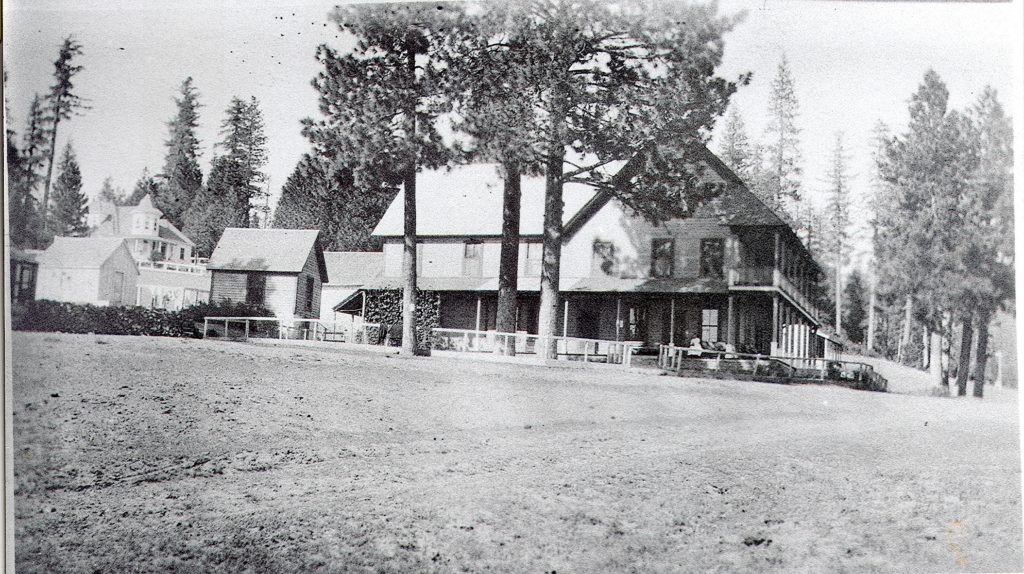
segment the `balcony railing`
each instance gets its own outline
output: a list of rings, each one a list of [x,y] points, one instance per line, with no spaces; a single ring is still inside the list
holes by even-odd
[[[774,269],[771,267],[739,267],[730,270],[729,277],[729,284],[739,286],[772,286],[775,284],[773,275]]]
[[[147,260],[136,261],[140,268],[152,269],[177,272],[183,273],[200,274],[206,273],[205,261],[201,264],[161,261],[156,262]]]
[[[747,287],[775,287],[784,293],[814,317],[818,318],[819,314],[817,309],[809,298],[793,282],[777,269],[770,267],[739,267],[729,270],[729,285]]]

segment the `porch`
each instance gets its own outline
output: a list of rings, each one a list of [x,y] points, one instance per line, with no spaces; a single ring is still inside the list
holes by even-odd
[[[797,305],[778,290],[734,291],[724,288],[708,292],[563,292],[558,315],[559,329],[551,336],[605,342],[636,341],[636,350],[642,354],[656,354],[660,345],[695,346],[724,349],[727,344],[733,352],[788,357],[826,357],[826,346],[817,331],[817,324]],[[497,329],[497,294],[493,291],[440,291],[436,329],[494,333]],[[510,329],[510,335],[538,335],[539,295],[535,292],[520,292],[514,329]],[[343,303],[335,307],[335,311],[365,314],[360,296],[354,295],[348,301],[351,310]]]

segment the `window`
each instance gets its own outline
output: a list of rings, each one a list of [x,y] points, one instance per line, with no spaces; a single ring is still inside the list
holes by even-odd
[[[482,273],[482,243],[478,242],[467,242],[464,244],[463,275],[469,277],[480,277]]]
[[[185,250],[184,248],[180,248],[180,255],[179,259],[181,260],[185,260]]]
[[[671,277],[673,273],[674,245],[674,240],[670,238],[657,238],[652,240],[651,269],[651,277]]]
[[[702,239],[700,250],[700,277],[724,278],[724,241],[720,238],[713,239]]]
[[[719,310],[715,309],[702,309],[701,332],[701,340],[708,342],[717,342],[719,330],[718,319]]]
[[[615,274],[615,248],[613,243],[604,241],[594,241],[593,246],[591,276],[597,276],[606,275],[611,276]]]
[[[304,308],[306,312],[312,312],[313,308],[314,285],[314,281],[313,277],[308,276],[306,277],[305,292],[305,297]]]
[[[261,305],[265,303],[265,292],[266,276],[261,273],[253,273],[247,274],[246,304]]]
[[[539,242],[525,242],[525,257],[524,276],[529,277],[538,277],[541,275],[542,263],[542,256],[543,244]]]

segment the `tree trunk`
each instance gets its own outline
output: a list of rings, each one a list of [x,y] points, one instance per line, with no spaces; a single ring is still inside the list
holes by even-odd
[[[898,345],[897,356],[897,362],[903,363],[905,353],[910,342],[912,314],[912,299],[910,295],[906,295],[904,323],[903,324],[901,337]]]
[[[964,316],[962,320],[962,334],[957,376],[957,396],[966,396],[969,373],[970,358],[973,339],[972,315],[968,312]]]
[[[979,311],[978,326],[978,336],[976,356],[976,362],[974,394],[975,397],[982,398],[987,366],[987,354],[989,323],[991,316],[991,312],[986,308]]]
[[[404,280],[403,301],[402,354],[411,356],[417,353],[416,328],[417,267],[416,206],[416,165],[414,162],[406,171],[403,184],[404,198],[404,233],[403,276]],[[406,129],[410,138],[414,138],[416,131],[416,109],[405,110]],[[415,50],[411,45],[407,50],[407,73],[414,79],[416,74],[415,59]]]
[[[930,329],[926,328],[922,328],[922,343],[921,366],[921,370],[928,370],[930,361],[934,350],[929,348],[930,333]]]
[[[941,333],[935,332],[930,332],[930,349],[929,372],[935,383],[942,386],[943,382],[942,377],[942,337]]]
[[[835,272],[835,320],[836,334],[841,336],[842,330],[842,316],[841,314],[842,304],[841,300],[842,298],[840,264],[839,258],[837,253],[836,267]]]
[[[402,342],[401,353],[413,356],[417,351],[416,329],[417,260],[416,237],[416,180],[415,171],[406,175],[404,183],[404,237],[403,270],[404,288],[403,286]]]
[[[875,325],[876,317],[875,313],[876,301],[876,290],[875,292],[876,279],[872,273],[870,287],[868,321],[866,345],[866,348],[869,352],[873,350],[875,334]]]
[[[49,236],[50,223],[49,210],[49,205],[51,186],[53,168],[55,160],[57,133],[60,120],[61,97],[58,97],[54,105],[53,124],[51,130],[46,177],[44,181],[44,189],[40,211],[42,216],[43,234],[42,241],[47,241]]]
[[[540,287],[539,333],[543,337],[555,337],[558,333],[559,306],[560,302],[559,289],[560,255],[562,236],[563,193],[562,176],[564,149],[559,142],[556,149],[551,151],[546,162],[546,175],[544,229],[542,256],[542,267]],[[544,352],[544,358],[555,358],[556,342],[552,339],[548,339]]]
[[[498,286],[498,293],[496,327],[498,332],[511,333],[515,331],[518,305],[518,265],[521,188],[521,175],[518,165],[507,162],[504,166],[505,178],[504,184],[502,234]],[[499,350],[503,355],[515,356],[515,340],[505,337]]]

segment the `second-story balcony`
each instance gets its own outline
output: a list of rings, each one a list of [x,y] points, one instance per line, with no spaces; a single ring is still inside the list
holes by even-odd
[[[205,274],[207,271],[206,266],[207,258],[201,258],[189,263],[183,262],[161,261],[137,260],[137,263],[140,268],[194,274]]]
[[[765,287],[777,289],[787,296],[809,315],[815,319],[819,319],[819,312],[809,297],[793,282],[776,268],[770,267],[739,267],[729,270],[728,283],[730,288],[759,287]]]

